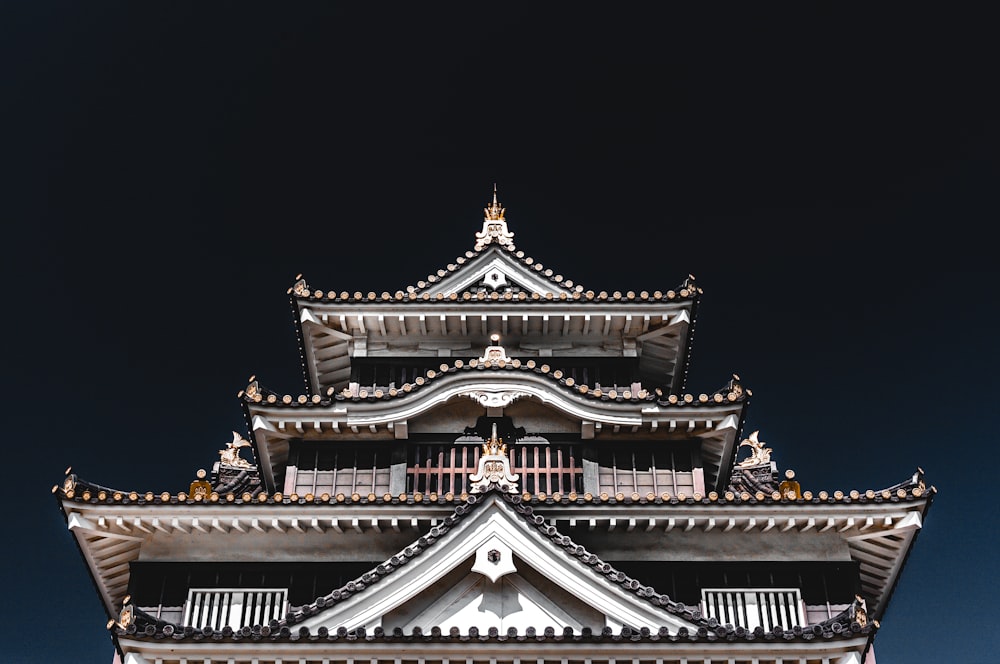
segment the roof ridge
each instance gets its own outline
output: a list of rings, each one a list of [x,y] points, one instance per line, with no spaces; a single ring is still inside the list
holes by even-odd
[[[360,303],[395,302],[465,302],[510,301],[515,299],[522,302],[530,299],[534,303],[545,302],[580,301],[629,301],[648,302],[681,299],[697,300],[704,291],[695,281],[693,275],[689,275],[680,285],[667,290],[641,291],[602,291],[584,290],[583,286],[569,280],[563,280],[560,285],[571,290],[572,296],[565,293],[519,293],[515,296],[509,293],[501,295],[496,292],[490,294],[468,291],[449,293],[446,298],[443,292],[435,293],[436,297],[432,298],[430,284],[422,280],[394,293],[380,292],[343,291],[312,289],[305,278],[300,274],[286,292],[294,298],[314,301]],[[530,257],[518,258],[519,251],[513,255],[516,259],[538,271],[542,271],[543,265]],[[545,269],[542,275],[557,283],[556,278],[561,274],[547,275],[550,269]],[[474,259],[484,252],[469,252]],[[431,283],[443,278],[435,275],[427,275],[434,278]],[[458,257],[459,265],[466,263],[466,259]],[[459,266],[445,272],[458,272]],[[439,268],[438,273],[445,271]]]
[[[582,396],[603,401],[630,402],[650,401],[664,407],[704,406],[747,401],[752,394],[735,375],[725,386],[711,393],[665,394],[660,386],[650,390],[642,388],[634,392],[630,387],[615,386],[609,389],[578,382],[547,362],[540,363],[536,360],[472,358],[468,360],[456,359],[451,364],[441,363],[437,370],[429,369],[421,376],[396,388],[368,390],[367,386],[354,389],[347,387],[338,392],[332,387],[327,388],[326,395],[281,395],[277,392],[260,386],[259,381],[254,380],[237,396],[248,403],[265,403],[270,406],[310,407],[330,405],[334,401],[374,401],[401,398],[436,380],[461,371],[481,370],[506,371],[519,370],[534,373],[557,382],[561,386]]]
[[[314,633],[304,625],[293,631],[289,625],[256,625],[235,630],[227,626],[218,631],[208,627],[199,630],[190,626],[164,625],[145,622],[145,612],[136,612],[137,619],[123,628],[117,621],[112,626],[117,637],[184,640],[227,639],[237,643],[244,640],[297,641],[338,640],[379,642],[414,641],[447,643],[477,641],[484,642],[527,641],[542,642],[548,640],[558,641],[621,642],[709,642],[742,640],[746,642],[783,640],[809,642],[817,639],[848,638],[872,635],[879,629],[873,620],[862,627],[857,621],[845,626],[837,621],[829,625],[796,626],[788,630],[778,626],[769,631],[760,626],[752,630],[731,625],[701,626],[695,631],[682,627],[672,632],[664,625],[654,631],[644,626],[637,630],[625,625],[617,634],[611,627],[604,627],[598,632],[589,627],[582,627],[579,633],[566,633],[569,628],[559,631],[548,625],[540,634],[536,627],[528,627],[523,634],[514,626],[503,632],[492,626],[483,635],[475,625],[464,635],[455,627],[446,633],[437,625],[426,633],[418,626],[406,635],[400,627],[388,632],[383,627],[375,627],[370,633],[363,626],[350,631],[342,627],[335,630],[320,626]]]
[[[778,492],[768,493],[762,490],[752,493],[745,491],[710,492],[706,495],[696,493],[692,495],[663,493],[600,495],[557,492],[553,493],[521,494],[521,501],[533,505],[589,505],[595,502],[630,505],[764,505],[785,504],[808,505],[842,505],[910,501],[926,498],[930,502],[937,492],[936,487],[918,483],[909,483],[894,490],[835,491],[831,494],[824,490],[814,493],[806,489],[799,498],[790,498]],[[448,504],[466,499],[459,495],[430,493],[425,497],[422,492],[393,496],[387,493],[382,496],[354,494],[350,496],[324,494],[320,496],[276,493],[268,495],[261,489],[239,496],[232,494],[224,495],[214,492],[207,497],[188,495],[184,490],[175,494],[114,490],[89,482],[72,474],[67,476],[63,484],[53,486],[52,492],[60,503],[64,499],[79,503],[104,504],[169,505],[173,504],[234,505],[260,504],[296,506],[334,504],[378,504],[409,505]]]
[[[503,255],[503,250],[516,262],[527,268],[536,272],[561,288],[583,293],[584,289],[582,285],[564,277],[551,268],[546,268],[543,263],[528,255],[522,250],[518,250],[513,244],[487,243],[481,247],[467,251],[463,260],[461,256],[447,266],[447,270],[440,269],[435,273],[429,274],[426,280],[418,281],[415,288],[411,286],[407,286],[407,292],[416,292],[429,291],[435,283],[464,270],[466,265],[481,257],[493,252]]]

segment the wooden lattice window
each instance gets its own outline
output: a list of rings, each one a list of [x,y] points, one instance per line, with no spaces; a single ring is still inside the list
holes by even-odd
[[[605,447],[598,451],[598,479],[601,491],[613,495],[617,493],[645,495],[649,493],[657,494],[668,492],[675,495],[681,493],[692,494],[695,486],[692,465],[692,449],[686,445],[675,448],[655,447],[648,445],[628,445],[619,448]]]
[[[508,446],[508,454],[512,472],[519,475],[519,488],[530,493],[583,492],[583,475],[578,446],[570,444],[525,443]],[[481,444],[417,444],[409,447],[407,469],[407,492],[444,493],[452,492],[457,495],[468,490],[468,476],[476,472],[481,451]]]
[[[295,462],[296,469],[293,488],[295,492],[301,495],[311,494],[320,495],[327,493],[333,496],[341,493],[348,496],[354,493],[365,495],[372,493],[381,495],[389,491],[391,448],[385,445],[367,444],[354,446],[316,443],[306,443],[298,447]]]
[[[520,489],[529,493],[569,493],[575,491],[583,494],[583,475],[578,446],[567,444],[542,444],[529,443],[514,446],[510,453],[512,471],[520,476],[519,483]]]
[[[475,473],[481,451],[481,445],[463,444],[417,444],[409,447],[407,469],[407,492],[442,493],[452,492],[457,495],[468,490],[468,475]]]

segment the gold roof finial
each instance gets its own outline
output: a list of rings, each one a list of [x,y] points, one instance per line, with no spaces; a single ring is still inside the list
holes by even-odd
[[[497,188],[495,182],[492,202],[489,207],[484,208],[484,219],[482,231],[476,233],[476,251],[480,251],[492,242],[504,246],[511,251],[515,248],[512,242],[514,234],[507,229],[505,218],[505,208],[500,205],[497,198]]]
[[[497,198],[497,189],[495,182],[492,202],[490,206],[484,209],[485,216],[485,220],[490,221],[503,221],[505,218],[505,208],[501,207]]]
[[[495,484],[502,491],[506,493],[518,493],[517,481],[519,480],[519,475],[512,474],[510,467],[510,460],[507,454],[507,446],[498,435],[497,422],[493,422],[490,440],[483,443],[481,455],[479,459],[477,471],[468,477],[471,493],[481,493],[486,491]]]

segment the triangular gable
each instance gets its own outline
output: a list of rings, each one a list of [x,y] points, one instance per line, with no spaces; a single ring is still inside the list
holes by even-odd
[[[556,295],[563,293],[570,294],[574,291],[563,283],[558,283],[551,278],[551,269],[548,275],[534,269],[523,260],[511,255],[510,251],[499,246],[493,246],[466,262],[436,283],[427,285],[423,290],[447,294],[475,291],[483,287],[488,292],[498,292],[502,293],[512,290],[518,292],[545,294],[550,292]]]
[[[540,629],[550,626],[560,633],[568,626],[578,634],[583,627],[609,624],[603,613],[550,582],[526,563],[514,556],[517,571],[503,576],[494,581],[464,565],[446,575],[422,593],[382,617],[381,625],[387,632],[399,627],[407,634],[418,628],[429,634],[435,625],[446,631],[453,625],[465,633],[473,626],[485,633],[492,626],[503,632],[514,626],[522,634],[530,627]]]
[[[339,592],[318,601],[308,612],[319,611],[301,622],[311,629],[411,627],[450,629],[528,627],[571,627],[576,631],[586,626],[599,631],[607,626],[658,629],[664,625],[673,631],[683,627],[696,631],[699,626],[669,612],[676,605],[602,563],[595,568],[587,563],[597,560],[535,515],[520,515],[512,502],[519,500],[491,491],[482,496],[473,496],[456,510],[455,515],[375,570],[382,576],[368,575],[370,584],[342,599]],[[529,624],[542,619],[549,624]]]

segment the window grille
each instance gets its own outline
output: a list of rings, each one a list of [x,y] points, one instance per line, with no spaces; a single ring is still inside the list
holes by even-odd
[[[245,626],[266,625],[272,620],[284,619],[287,608],[287,589],[194,588],[189,590],[188,597],[184,607],[184,625],[200,629],[208,627],[218,630],[228,626],[235,630]]]
[[[577,446],[566,444],[530,444],[509,445],[508,452],[512,472],[520,475],[519,488],[530,493],[583,492],[583,473]],[[407,491],[412,492],[462,493],[468,491],[468,476],[477,471],[481,445],[458,444],[436,444],[432,445],[413,445],[409,450],[407,473]]]
[[[519,484],[521,490],[531,493],[559,493],[583,492],[582,464],[580,463],[576,446],[555,444],[526,444],[515,446],[510,452],[512,472],[520,475]]]
[[[691,462],[691,450],[682,448],[675,450],[665,449],[657,451],[647,447],[637,447],[627,451],[618,451],[611,449],[601,450],[598,456],[598,480],[601,491],[613,495],[620,492],[626,494],[637,493],[641,495],[652,493],[657,495],[666,492],[676,495],[680,493],[693,494],[695,485]]]
[[[716,618],[720,624],[730,624],[752,630],[759,626],[768,631],[779,625],[785,629],[804,625],[803,605],[799,589],[756,588],[758,589],[702,589],[702,614],[709,618]]]
[[[332,445],[308,445],[301,448],[298,454],[298,463],[294,484],[294,491],[301,495],[343,494],[348,496],[354,493],[381,495],[389,491],[390,473],[390,449],[380,446],[372,446],[362,449]]]
[[[407,478],[407,491],[429,493],[435,492],[460,494],[468,490],[467,476],[476,472],[481,449],[479,445],[419,444],[410,447],[408,451]]]

